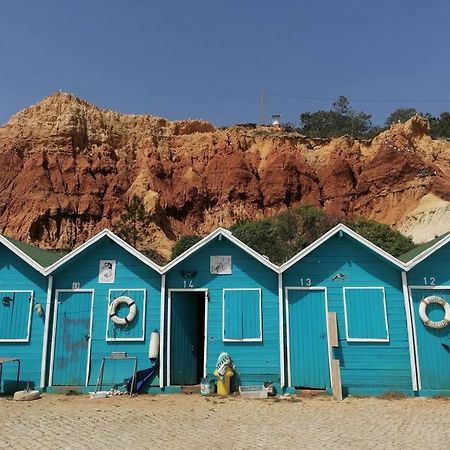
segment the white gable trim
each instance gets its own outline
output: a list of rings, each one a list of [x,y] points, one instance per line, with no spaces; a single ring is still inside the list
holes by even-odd
[[[281,273],[289,268],[314,250],[336,234],[342,232],[346,234],[370,249],[371,250],[382,257],[403,270],[405,270],[405,266],[402,262],[355,232],[343,224],[338,224],[322,236],[285,263],[280,268]]]
[[[45,275],[45,268],[43,267],[16,246],[6,238],[4,236],[0,235],[0,243],[1,243],[15,254],[21,259],[27,263],[36,270],[42,274]]]
[[[161,267],[159,266],[126,242],[108,229],[106,229],[94,236],[78,247],[47,268],[44,272],[45,275],[52,273],[57,269],[87,249],[92,245],[105,237],[108,237],[118,245],[148,266],[155,270],[156,272],[161,273]]]
[[[237,238],[233,236],[231,232],[223,228],[219,228],[214,231],[191,247],[172,261],[162,268],[162,273],[166,273],[180,262],[185,259],[210,242],[220,235],[223,236],[263,264],[277,273],[279,273],[279,267],[245,244]]]
[[[421,253],[406,263],[406,270],[408,271],[427,258],[435,252],[447,244],[450,240],[450,234],[449,234],[439,241],[437,242],[432,246],[425,250]]]

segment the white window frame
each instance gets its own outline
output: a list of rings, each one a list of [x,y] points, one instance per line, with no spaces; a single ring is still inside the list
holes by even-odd
[[[13,289],[9,290],[0,290],[0,297],[2,293],[30,293],[29,308],[28,319],[27,334],[25,338],[12,338],[10,339],[0,338],[0,343],[3,342],[29,342],[30,340],[31,324],[32,314],[32,310],[34,302],[34,291],[32,290],[16,290]]]
[[[122,289],[112,288],[108,290],[108,298],[106,324],[106,333],[105,338],[106,342],[141,342],[145,340],[145,328],[146,312],[146,308],[147,292],[145,288],[134,288]],[[108,337],[111,321],[109,314],[109,310],[111,303],[111,294],[116,291],[126,292],[125,291],[131,292],[144,291],[142,313],[142,330],[141,335],[137,337],[128,338],[122,337],[118,338]]]
[[[354,287],[343,287],[343,297],[344,309],[345,325],[346,341],[349,342],[390,342],[388,319],[387,314],[386,295],[384,286],[358,286]],[[356,338],[349,336],[348,325],[347,306],[346,291],[348,290],[381,290],[383,295],[383,302],[384,318],[386,334],[386,338]]]
[[[262,323],[262,288],[224,288],[222,294],[222,342],[263,342]],[[259,291],[259,331],[260,329],[259,337],[251,338],[243,338],[239,339],[235,338],[226,338],[225,335],[225,291]]]

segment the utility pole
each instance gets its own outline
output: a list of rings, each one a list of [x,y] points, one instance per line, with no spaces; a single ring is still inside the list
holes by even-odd
[[[264,115],[265,101],[265,97],[264,90],[263,88],[261,92],[260,107],[260,124],[263,125],[264,125],[265,119]]]

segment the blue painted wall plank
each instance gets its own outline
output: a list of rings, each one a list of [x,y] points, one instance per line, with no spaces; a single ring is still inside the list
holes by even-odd
[[[102,357],[110,355],[114,351],[127,352],[129,356],[138,356],[138,369],[148,368],[153,364],[149,361],[148,354],[151,332],[155,329],[160,330],[160,300],[161,276],[156,272],[107,238],[104,238],[68,264],[63,266],[55,273],[54,282],[54,289],[71,289],[74,282],[79,282],[81,289],[95,289],[93,313],[93,329],[91,337],[91,367],[89,379],[89,385],[95,385]],[[106,331],[108,311],[108,289],[133,289],[145,289],[147,298],[146,303],[145,338],[143,342],[127,341],[106,341]],[[128,361],[115,362],[107,361],[104,380],[106,384],[116,384],[121,385],[131,374],[132,364]],[[111,284],[102,284],[98,282],[99,266],[99,260],[111,259],[116,260],[115,282]],[[157,375],[152,381],[153,386],[159,385],[159,379]]]
[[[283,275],[284,286],[301,286],[301,279],[311,278],[312,286],[327,287],[328,311],[337,312],[339,346],[333,354],[341,360],[341,374],[343,387],[351,391],[358,386],[358,392],[380,392],[393,391],[412,392],[412,385],[406,319],[400,270],[345,234],[343,237],[334,236],[286,271]],[[389,342],[377,343],[347,342],[346,338],[343,299],[343,287],[381,287],[385,288],[388,321],[390,337]],[[332,277],[339,273],[345,274],[345,278],[332,281]]]
[[[276,273],[224,238],[220,241],[217,239],[203,247],[194,254],[182,261],[167,273],[166,288],[183,288],[186,280],[191,280],[195,288],[205,288],[209,289],[208,314],[208,337],[207,370],[209,377],[213,374],[217,358],[220,352],[225,351],[229,353],[235,362],[241,383],[246,384],[259,383],[263,381],[273,381],[279,384],[280,378],[279,333],[278,312],[278,277]],[[223,321],[222,316],[223,288],[262,288],[262,317],[263,321],[262,332],[263,338],[262,342],[223,342],[222,337]],[[230,255],[232,259],[232,275],[211,275],[210,270],[210,255]],[[196,276],[190,279],[183,278],[181,271],[197,271]],[[249,316],[248,320],[255,324],[254,318]]]
[[[41,366],[44,326],[44,316],[39,317],[33,309],[31,317],[31,328],[29,342],[17,343],[4,342],[0,344],[0,357],[19,357],[22,363],[21,376],[22,386],[26,386],[27,381],[32,388],[38,388],[40,383]],[[12,291],[17,290],[32,290],[34,294],[34,304],[40,303],[45,309],[47,292],[47,279],[19,258],[7,248],[0,246],[0,290]],[[5,364],[1,389],[9,391],[15,389],[16,369],[15,364]],[[28,310],[25,318],[25,311],[20,314],[21,320],[14,323],[15,332],[11,327],[10,333],[23,335],[28,324]],[[0,309],[4,307],[1,302],[4,295],[0,293]],[[24,302],[23,307],[29,308]]]

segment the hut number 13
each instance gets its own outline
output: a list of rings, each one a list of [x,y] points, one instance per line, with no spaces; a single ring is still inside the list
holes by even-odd
[[[308,287],[312,285],[312,282],[310,278],[300,278],[300,282],[301,286],[306,286]]]

